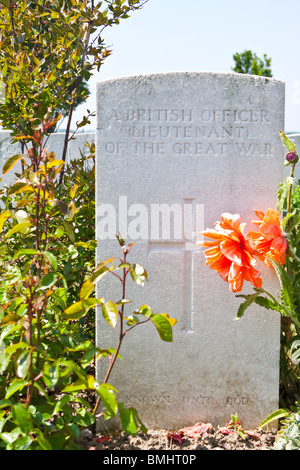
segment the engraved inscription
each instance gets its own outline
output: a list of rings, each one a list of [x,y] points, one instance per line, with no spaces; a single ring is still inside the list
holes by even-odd
[[[230,406],[234,405],[238,405],[239,406],[243,405],[245,406],[250,404],[250,402],[249,397],[245,396],[237,396],[233,397],[229,396],[226,399],[226,405],[230,405]]]
[[[186,405],[215,405],[217,404],[215,398],[211,396],[184,396],[183,399],[183,404]]]
[[[216,156],[223,157],[235,154],[241,157],[252,157],[259,156],[268,157],[272,156],[272,146],[269,142],[257,141],[257,134],[256,130],[270,123],[270,114],[268,110],[248,109],[202,109],[198,110],[186,109],[153,109],[135,108],[122,111],[116,110],[111,110],[110,117],[110,123],[117,122],[121,126],[119,135],[121,139],[117,141],[112,140],[104,143],[104,151],[108,154],[119,154],[126,150],[131,153],[137,155],[161,156],[168,155],[183,156],[188,155],[212,157]]]
[[[171,400],[170,396],[166,395],[152,396],[153,395],[138,396],[133,395],[129,396],[125,396],[124,399],[124,403],[127,405],[139,405],[137,404],[144,405],[169,405],[171,404]]]
[[[202,406],[216,406],[223,405],[221,406],[235,407],[248,406],[252,403],[249,397],[243,395],[227,396],[222,400],[217,400],[216,397],[209,395],[185,395],[181,397],[182,405],[187,406]],[[134,395],[127,395],[123,397],[124,402],[127,406],[144,405],[164,405],[170,406],[174,404],[174,398],[165,394],[160,395],[144,395],[140,396]]]

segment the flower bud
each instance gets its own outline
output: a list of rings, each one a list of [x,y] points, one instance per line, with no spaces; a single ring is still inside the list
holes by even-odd
[[[296,152],[295,151],[291,151],[286,154],[286,159],[289,163],[293,163],[294,164],[298,162],[298,156]]]

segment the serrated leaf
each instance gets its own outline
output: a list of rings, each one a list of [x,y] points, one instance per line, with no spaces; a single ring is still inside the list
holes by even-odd
[[[285,179],[280,185],[279,183],[277,194],[277,208],[278,212],[281,212],[286,205],[286,202],[289,191],[290,186],[294,184],[294,178],[290,176],[289,176],[285,178]]]
[[[295,213],[290,213],[285,216],[282,221],[282,227],[283,231],[286,231],[288,229],[289,232],[295,228],[300,224],[300,211]]]
[[[259,294],[257,293],[253,293],[255,294],[243,295],[236,295],[236,297],[241,297],[247,299],[239,305],[238,311],[236,317],[236,319],[240,319],[244,314],[246,310],[255,300]]]
[[[277,310],[276,306],[274,304],[271,299],[267,299],[266,297],[259,296],[255,299],[255,303],[258,305],[263,307],[267,309]]]
[[[277,420],[281,418],[286,418],[290,413],[291,412],[287,409],[279,409],[269,415],[268,416],[261,424],[260,422],[259,428],[261,428],[271,423],[272,421]]]
[[[291,281],[286,272],[279,263],[270,258],[269,259],[270,263],[271,262],[275,269],[281,285],[281,293],[287,307],[291,315],[294,315],[294,311],[293,306],[294,300],[293,287]]]

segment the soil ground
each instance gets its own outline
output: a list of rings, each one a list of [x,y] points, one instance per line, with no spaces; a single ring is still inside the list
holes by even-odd
[[[171,433],[166,430],[148,430],[146,434],[138,433],[135,437],[126,435],[124,432],[116,436],[110,436],[98,434],[94,434],[87,429],[83,434],[81,440],[81,444],[85,450],[122,451],[133,451],[140,450],[149,451],[178,450],[176,451],[213,450],[272,450],[276,436],[277,430],[262,431],[262,430],[250,432],[243,437],[239,436],[235,431],[227,433],[226,428],[215,428],[210,425],[204,425],[201,422],[202,427],[202,431],[197,434],[197,432],[187,432]]]

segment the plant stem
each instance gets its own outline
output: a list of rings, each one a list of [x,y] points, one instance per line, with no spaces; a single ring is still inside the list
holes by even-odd
[[[121,310],[119,311],[120,321],[119,338],[117,347],[114,354],[112,359],[103,382],[101,383],[107,383],[115,363],[121,347],[122,343],[124,337],[126,332],[124,334],[123,328],[124,306],[122,303]],[[122,299],[125,299],[126,282],[126,278],[128,271],[126,268],[123,268],[123,279],[120,279],[122,283]],[[98,395],[96,402],[93,412],[93,415],[95,415],[97,411],[101,401],[101,397],[99,396]],[[127,254],[125,252],[124,254],[124,258],[122,262],[126,263],[126,258]]]
[[[292,188],[293,184],[292,181],[289,185],[288,197],[287,202],[287,214],[289,214],[291,210],[291,206],[292,192]],[[294,174],[295,164],[293,164],[291,165],[290,178],[294,178]]]

